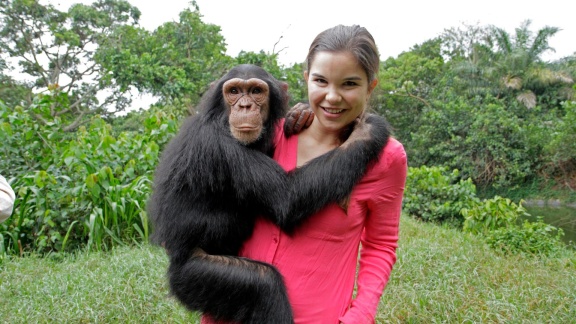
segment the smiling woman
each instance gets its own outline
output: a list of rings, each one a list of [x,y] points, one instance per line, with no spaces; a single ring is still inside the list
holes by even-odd
[[[310,106],[316,117],[310,130],[318,129],[324,134],[337,140],[333,145],[339,145],[341,140],[340,132],[357,118],[363,114],[371,94],[377,84],[377,80],[372,75],[369,81],[367,74],[351,52],[338,52],[334,53],[325,51],[315,54],[310,70],[305,72],[304,76],[307,81]],[[336,133],[335,137],[328,135],[331,133]]]

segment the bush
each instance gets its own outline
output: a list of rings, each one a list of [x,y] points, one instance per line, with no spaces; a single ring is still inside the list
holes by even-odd
[[[496,196],[494,198],[482,201],[472,208],[463,209],[462,213],[465,219],[463,231],[482,236],[490,247],[509,253],[549,254],[563,247],[561,239],[564,234],[562,230],[543,222],[541,217],[538,218],[537,222],[524,221],[520,227],[517,220],[521,217],[529,217],[530,215],[520,204],[516,204],[509,199]]]
[[[480,202],[471,208],[466,208],[462,209],[462,214],[465,219],[463,226],[464,231],[476,234],[483,234],[505,227],[513,226],[520,216],[527,216],[529,215],[521,204],[516,204],[507,198],[503,198],[499,196],[495,196],[494,198]]]
[[[448,99],[433,101],[431,106],[421,112],[416,129],[412,129],[412,140],[407,144],[413,165],[440,165],[459,170],[464,178],[470,177],[477,187],[493,186],[498,187],[513,187],[535,176],[535,172],[540,156],[540,143],[530,143],[526,120],[516,115],[516,103],[488,96],[467,99],[460,97],[448,97]]]
[[[56,119],[45,124],[38,123],[32,116],[33,112],[20,107],[11,110],[4,105],[0,105],[0,126],[5,133],[1,132],[2,150],[7,158],[0,161],[0,166],[17,194],[13,216],[0,225],[0,254],[21,254],[29,252],[49,253],[87,247],[93,250],[109,249],[114,246],[147,240],[149,228],[145,207],[154,170],[162,148],[176,132],[177,124],[173,116],[153,109],[144,113],[144,127],[142,132],[124,132],[114,135],[111,126],[99,117],[93,118],[90,124],[79,128],[76,133],[62,134]]]
[[[459,170],[453,170],[450,174],[445,167],[429,167],[423,166],[418,168],[411,167],[409,168],[403,204],[403,210],[414,217],[427,221],[442,223],[450,223],[460,226],[463,221],[461,210],[474,205],[477,201],[476,194],[476,188],[470,179],[459,179]]]
[[[563,103],[562,107],[565,112],[564,116],[556,120],[550,125],[545,125],[550,127],[550,133],[544,146],[544,164],[542,170],[543,175],[550,175],[561,186],[569,189],[573,192],[576,187],[576,101],[568,101]]]
[[[551,225],[544,223],[540,217],[537,222],[530,222],[525,220],[522,226],[513,226],[501,228],[494,231],[488,232],[485,236],[486,241],[490,247],[509,253],[523,253],[548,255],[565,247],[561,239],[564,234],[563,230]]]

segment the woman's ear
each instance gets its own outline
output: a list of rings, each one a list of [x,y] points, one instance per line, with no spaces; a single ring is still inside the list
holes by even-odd
[[[306,82],[308,81],[308,77],[309,75],[307,70],[305,71],[304,71],[303,75]]]
[[[368,92],[368,96],[370,96],[376,87],[378,83],[378,79],[375,79],[371,81],[369,85]]]

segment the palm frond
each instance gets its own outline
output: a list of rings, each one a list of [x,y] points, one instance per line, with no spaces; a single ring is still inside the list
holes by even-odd
[[[526,108],[531,109],[535,107],[536,105],[536,96],[533,92],[528,90],[522,93],[517,96],[517,100],[523,104]]]

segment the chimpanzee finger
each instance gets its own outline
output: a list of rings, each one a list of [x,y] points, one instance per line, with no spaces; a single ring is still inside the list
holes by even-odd
[[[312,123],[314,119],[314,112],[311,110],[307,110],[303,113],[305,113],[307,117],[306,121],[305,126],[304,128],[308,128]]]
[[[311,111],[307,103],[298,103],[289,110],[285,118],[284,128],[284,132],[286,136],[290,136],[299,133],[303,128],[305,124],[307,128],[310,125],[311,121],[309,121],[310,117],[309,115]]]
[[[285,116],[284,129],[285,136],[289,137],[293,135],[294,134],[293,129],[294,129],[294,125],[296,122],[296,118],[297,118],[294,114],[294,112],[290,111],[286,117]]]
[[[304,129],[308,128],[311,124],[314,118],[314,113],[310,110],[301,110],[300,112],[293,128],[293,133],[295,134],[300,132]]]

